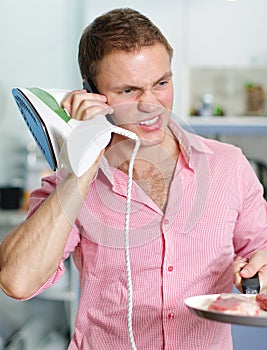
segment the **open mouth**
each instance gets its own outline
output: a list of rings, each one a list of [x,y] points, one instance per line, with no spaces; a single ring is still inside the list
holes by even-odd
[[[139,122],[138,124],[141,125],[150,126],[158,122],[159,118],[159,116],[157,116],[152,119],[147,120]]]

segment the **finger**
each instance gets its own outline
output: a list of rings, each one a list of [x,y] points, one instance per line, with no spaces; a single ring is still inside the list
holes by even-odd
[[[113,114],[113,109],[109,106],[107,104],[97,105],[93,105],[87,101],[83,101],[77,110],[73,112],[72,117],[73,118],[77,120],[85,120],[83,121],[89,120],[99,115]]]
[[[235,273],[239,273],[243,267],[247,265],[248,261],[248,258],[237,257],[234,262],[233,265],[234,274]]]
[[[66,96],[65,97],[61,103],[62,107],[66,109],[69,113],[71,115],[75,114],[83,100],[94,101],[94,103],[100,102],[101,103],[105,103],[107,99],[106,100],[106,96],[98,94],[89,93],[84,89],[80,90],[75,90],[71,92]]]
[[[71,108],[71,117],[78,120],[82,120],[83,115],[84,115],[86,110],[89,109],[92,104],[95,103],[93,98],[91,95],[89,96],[86,95],[90,95],[83,90],[82,91],[82,92],[75,94],[73,96]]]
[[[234,276],[233,281],[237,289],[241,292],[243,292],[242,287],[242,279],[240,275],[240,271],[246,266],[248,262],[248,258],[244,258],[240,256],[237,256],[233,264],[233,270]]]
[[[265,265],[259,273],[260,284],[261,288],[260,292],[262,293],[263,292],[267,293],[267,266]]]
[[[106,103],[106,97],[102,95],[97,94],[85,93],[74,94],[72,102],[71,113],[72,118],[79,120],[87,120],[92,118],[98,114],[102,114],[113,113],[113,109]]]
[[[102,115],[113,114],[113,108],[107,105],[103,105],[105,106],[91,106],[83,111],[82,115],[81,116],[81,120],[89,120],[95,117],[97,117],[97,115]]]
[[[66,109],[69,114],[70,115],[71,115],[72,109],[73,97],[74,99],[75,94],[79,93],[82,90],[75,90],[69,93],[69,94],[65,96],[61,103],[61,106],[65,109]]]
[[[263,269],[263,268],[267,263],[267,251],[264,251],[260,250],[255,252],[250,256],[248,264],[240,271],[241,276],[245,278],[249,278],[253,276],[259,271]]]

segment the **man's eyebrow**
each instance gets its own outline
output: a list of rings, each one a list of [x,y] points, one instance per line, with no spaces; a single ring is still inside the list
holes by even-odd
[[[144,88],[141,86],[136,85],[132,84],[128,84],[126,83],[121,85],[115,86],[114,85],[114,90],[126,90],[131,89],[138,90]],[[155,82],[151,85],[153,86],[157,85],[160,82],[164,80],[168,80],[172,78],[173,74],[172,72],[167,72]]]
[[[173,74],[172,72],[168,72],[164,74],[161,78],[157,80],[154,84],[155,85],[164,80],[168,80],[172,78]]]
[[[112,87],[112,90],[116,90],[119,91],[131,89],[140,89],[140,87],[130,84],[124,83],[126,84],[119,85],[115,85],[117,86]]]

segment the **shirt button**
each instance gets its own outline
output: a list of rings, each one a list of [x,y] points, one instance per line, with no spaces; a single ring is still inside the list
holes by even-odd
[[[169,220],[168,219],[164,219],[163,222],[164,225],[168,225],[169,224]]]
[[[168,319],[174,319],[174,313],[169,313],[168,315]]]
[[[173,271],[173,266],[168,266],[168,271],[171,272]]]

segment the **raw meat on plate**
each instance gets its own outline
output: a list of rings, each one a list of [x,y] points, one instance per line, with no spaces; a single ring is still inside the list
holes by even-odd
[[[260,307],[257,302],[255,297],[249,297],[249,298],[245,295],[233,293],[224,293],[220,295],[209,305],[208,310],[211,311],[217,311],[225,313],[234,315],[251,316],[255,316],[259,315]]]
[[[256,301],[258,302],[260,309],[265,310],[263,311],[267,311],[267,293],[260,293],[262,294],[257,294],[256,297]]]

